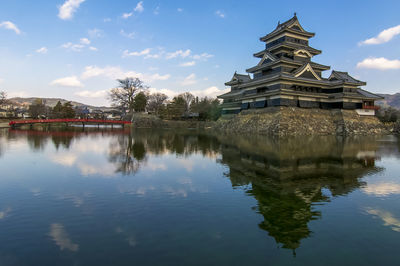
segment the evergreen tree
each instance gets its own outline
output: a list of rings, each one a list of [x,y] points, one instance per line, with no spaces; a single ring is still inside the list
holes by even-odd
[[[62,107],[62,118],[74,118],[76,114],[75,115],[75,111],[72,104],[70,103],[72,102],[66,102]]]
[[[140,92],[134,97],[133,104],[133,108],[135,112],[144,112],[146,108],[147,102],[147,97],[144,92]]]

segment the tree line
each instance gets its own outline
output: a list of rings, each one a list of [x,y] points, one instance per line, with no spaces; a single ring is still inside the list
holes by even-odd
[[[63,105],[59,100],[57,103],[54,107],[50,107],[46,105],[46,101],[42,99],[36,99],[29,107],[28,111],[29,113],[32,118],[53,118],[51,119],[60,118],[75,118],[76,114],[76,113],[71,102],[65,102]]]
[[[148,112],[164,119],[183,119],[194,118],[202,120],[217,120],[221,114],[220,103],[218,99],[205,97],[201,98],[195,96],[189,92],[182,93],[172,98],[172,100],[168,101],[168,96],[162,93],[155,93],[151,94],[148,92],[148,88],[139,78],[127,78],[123,79],[117,79],[118,86],[110,91],[109,98],[113,106],[120,108],[125,114],[131,114],[134,112]]]

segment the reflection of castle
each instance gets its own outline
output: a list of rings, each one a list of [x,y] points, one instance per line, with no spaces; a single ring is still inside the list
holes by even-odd
[[[331,137],[324,137],[309,139],[288,139],[284,141],[275,141],[269,138],[259,137],[253,140],[232,137],[222,142],[221,149],[222,156],[221,163],[226,164],[229,168],[228,174],[233,186],[252,185],[247,193],[257,199],[258,205],[256,209],[264,217],[264,221],[259,224],[260,228],[264,230],[285,248],[296,250],[300,245],[301,239],[309,237],[311,232],[307,224],[312,220],[320,218],[322,213],[314,208],[316,203],[329,201],[331,197],[347,194],[365,184],[359,179],[367,174],[381,170],[374,165],[374,155],[377,148],[376,142],[367,140],[359,140],[345,141]],[[331,196],[324,191],[329,189]]]
[[[8,138],[26,138],[32,147],[41,147],[50,139],[57,148],[59,144],[68,150],[73,141],[80,137],[102,135],[112,136],[107,150],[109,162],[115,165],[115,171],[128,175],[134,175],[150,155],[159,155],[171,153],[181,157],[200,154],[206,157],[218,158],[217,162],[226,165],[229,169],[226,175],[234,187],[244,186],[247,194],[257,200],[256,211],[263,215],[263,221],[258,225],[285,248],[294,249],[299,247],[302,239],[307,238],[312,234],[308,226],[310,221],[321,217],[322,213],[315,208],[316,204],[329,201],[333,197],[347,194],[364,185],[361,178],[370,173],[381,171],[375,165],[376,158],[394,145],[387,145],[382,150],[382,142],[364,138],[348,140],[331,137],[281,139],[276,141],[270,138],[260,136],[244,137],[226,136],[220,135],[216,137],[194,131],[185,131],[169,130],[159,131],[150,128],[149,130],[117,131],[92,131],[86,130],[82,132],[35,132],[15,130],[9,132]]]

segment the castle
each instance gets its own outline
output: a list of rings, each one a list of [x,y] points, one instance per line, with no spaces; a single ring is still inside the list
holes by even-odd
[[[257,65],[246,70],[246,75],[235,73],[230,81],[224,84],[231,87],[230,92],[217,97],[223,99],[222,114],[237,114],[243,110],[276,106],[290,106],[306,108],[339,109],[349,109],[354,110],[360,115],[375,115],[375,111],[378,107],[374,104],[376,100],[382,99],[382,97],[362,89],[361,86],[365,86],[366,82],[355,79],[346,72],[341,72],[333,70],[329,78],[322,77],[322,72],[330,69],[330,66],[323,65],[312,61],[313,57],[323,52],[309,46],[309,39],[316,35],[303,29],[295,13],[291,19],[283,23],[278,23],[277,28],[260,39],[265,45],[265,49],[253,55],[261,60]]]

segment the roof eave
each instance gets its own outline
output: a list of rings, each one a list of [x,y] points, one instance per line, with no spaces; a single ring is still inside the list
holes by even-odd
[[[275,32],[270,33],[264,36],[259,38],[260,40],[261,41],[266,42],[270,39],[275,37],[275,36],[280,34],[286,31],[290,33],[301,35],[306,37],[311,38],[315,36],[315,33],[309,32],[301,32],[293,30],[290,30],[290,28],[284,28]]]

